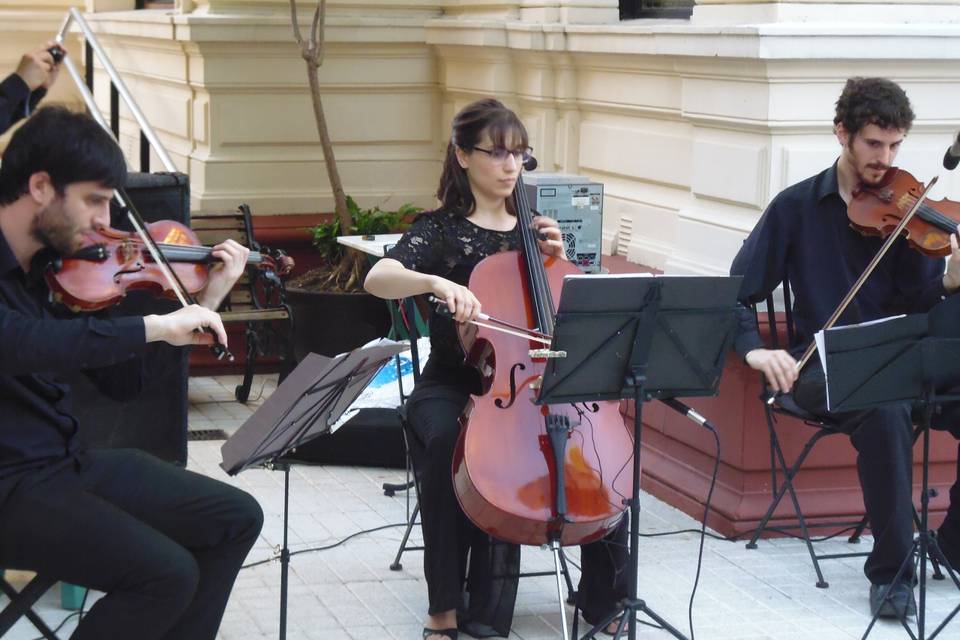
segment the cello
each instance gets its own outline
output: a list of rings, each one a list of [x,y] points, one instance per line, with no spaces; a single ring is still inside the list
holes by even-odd
[[[541,406],[534,404],[549,354],[537,336],[552,335],[555,312],[554,300],[559,294],[564,276],[581,272],[566,260],[541,255],[521,174],[513,190],[513,203],[522,240],[521,250],[492,254],[478,263],[471,273],[469,287],[489,315],[513,326],[529,328],[532,336],[525,339],[474,324],[462,323],[458,328],[466,359],[481,373],[483,394],[471,398],[461,418],[462,427],[452,462],[454,489],[464,513],[481,529],[499,539],[519,544],[556,546],[588,543],[602,538],[619,523],[634,485],[629,470],[634,445],[615,401]]]

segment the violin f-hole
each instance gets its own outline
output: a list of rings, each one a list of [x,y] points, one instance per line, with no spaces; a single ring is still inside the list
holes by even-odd
[[[129,268],[118,271],[114,274],[113,279],[115,283],[119,283],[123,275],[139,273],[145,269],[144,265],[141,263],[136,263],[134,268]]]

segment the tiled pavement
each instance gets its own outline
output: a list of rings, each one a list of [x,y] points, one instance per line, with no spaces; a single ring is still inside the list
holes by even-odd
[[[829,560],[823,564],[830,587],[823,590],[814,587],[814,574],[804,547],[795,540],[766,541],[756,550],[745,550],[743,543],[707,539],[694,611],[694,637],[705,640],[774,638],[780,640],[848,640],[861,637],[868,622],[866,583],[861,571],[862,559]],[[421,619],[427,603],[419,552],[404,556],[402,572],[388,570],[403,530],[395,527],[356,537],[332,549],[295,555],[291,560],[287,639],[415,640],[420,637]],[[379,485],[403,480],[403,471],[361,467],[297,466],[291,473],[290,547],[294,552],[334,543],[357,531],[405,521],[404,496],[384,497]],[[639,593],[651,608],[689,636],[687,609],[696,569],[698,535],[684,534],[642,539]],[[224,640],[278,638],[280,566],[275,560],[241,571],[218,637]],[[281,473],[251,469],[231,479],[218,468],[220,440],[190,442],[189,468],[240,486],[258,498],[267,516],[263,533],[247,562],[273,558],[282,538],[283,479]],[[221,429],[231,434],[258,404],[240,405],[232,400],[236,377],[190,379],[190,430]],[[522,579],[511,638],[530,640],[558,639],[560,617],[553,578]],[[696,528],[699,523],[654,498],[643,495],[642,531],[650,533]],[[960,600],[960,594],[947,583],[930,581],[927,616],[938,623]],[[527,547],[523,551],[523,570],[549,570],[553,566],[549,552]],[[38,610],[54,627],[68,614],[60,609],[56,588],[43,599]],[[870,638],[908,638],[897,623],[881,623]],[[274,377],[258,377],[251,397],[266,396],[276,387]],[[16,640],[32,639],[39,635],[23,620],[6,637]],[[639,638],[671,638],[665,631],[641,626]],[[946,628],[940,638],[960,638],[960,619]],[[845,542],[820,543],[821,551],[849,551]],[[67,638],[74,622],[66,622],[60,635]],[[580,554],[574,548],[569,554],[575,561]]]

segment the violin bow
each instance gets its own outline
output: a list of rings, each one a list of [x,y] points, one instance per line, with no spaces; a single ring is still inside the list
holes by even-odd
[[[889,249],[901,234],[903,230],[918,210],[932,188],[938,180],[938,176],[934,176],[924,190],[918,197],[915,203],[888,237],[833,313],[826,322],[822,329],[824,331],[832,328],[842,314]],[[807,348],[797,365],[797,372],[801,371],[818,348],[814,339]]]
[[[467,323],[497,331],[525,339],[548,345],[552,342],[550,336],[541,332],[520,326],[495,318],[481,312],[478,316],[479,320],[469,320]],[[446,306],[446,301],[430,294],[427,298],[429,303],[436,305],[437,312],[448,317],[453,315]]]
[[[146,231],[146,224],[123,188],[119,186],[114,192],[114,199],[126,212],[129,221],[142,240],[183,307],[196,303],[170,266],[166,258]],[[115,135],[101,113],[89,89],[81,77],[70,56],[62,56],[60,62],[66,69],[83,99],[89,113],[111,137],[119,145]],[[116,83],[128,106],[134,113],[144,135],[149,138],[167,170],[173,172],[177,170],[163,147],[155,137],[149,127],[141,122],[142,115],[134,102],[126,97],[130,94],[119,77],[114,78],[114,71],[110,77]],[[71,22],[75,20],[83,31],[86,26],[81,17],[75,12],[71,11],[66,18],[60,32],[56,35],[55,42],[63,47],[64,35]],[[213,335],[215,342],[211,346],[211,350],[218,359],[226,358],[233,362],[234,357],[219,341],[211,329],[207,326],[204,331]],[[106,64],[109,70],[113,71],[107,59]]]
[[[183,307],[196,303],[195,299],[187,290],[152,237],[146,231],[146,224],[141,215],[134,205],[126,192],[121,186],[115,190],[114,196],[120,206],[126,211],[127,217],[134,229],[141,238],[155,262],[160,268],[162,273]],[[214,336],[215,343],[210,346],[211,350],[218,360],[226,357],[229,361],[234,361],[234,356],[225,346],[220,343],[212,329],[205,327],[204,331]]]

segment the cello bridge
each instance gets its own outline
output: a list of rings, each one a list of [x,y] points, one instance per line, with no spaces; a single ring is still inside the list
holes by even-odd
[[[567,355],[567,351],[555,351],[546,348],[542,349],[529,349],[529,357],[533,359],[565,358]]]

